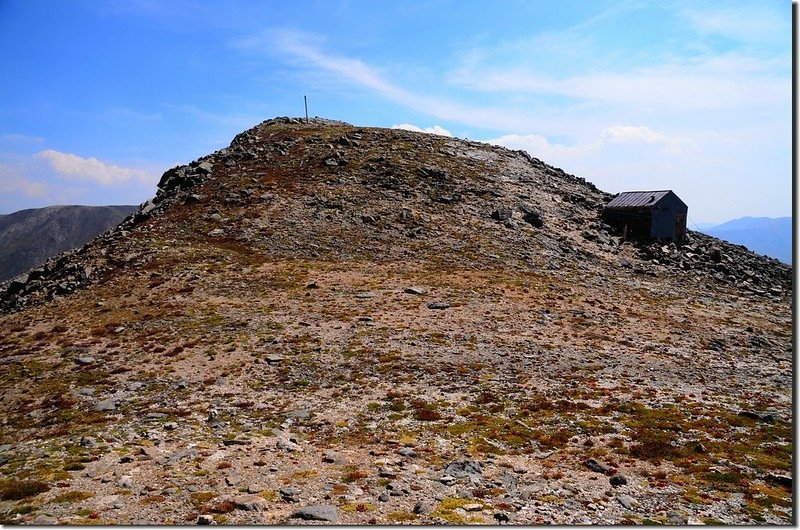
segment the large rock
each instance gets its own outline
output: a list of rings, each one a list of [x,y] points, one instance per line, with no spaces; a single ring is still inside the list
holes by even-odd
[[[309,505],[294,512],[290,517],[308,520],[324,521],[334,523],[338,522],[339,515],[337,507],[330,505]]]

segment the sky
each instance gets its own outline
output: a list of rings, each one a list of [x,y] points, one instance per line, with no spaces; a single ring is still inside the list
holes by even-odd
[[[720,1],[574,0],[411,0],[404,2],[349,1],[0,0],[0,214],[53,204],[139,204],[154,196],[162,172],[227,146],[236,134],[274,116],[303,116],[303,95],[308,97],[309,114],[366,126],[407,128],[523,149],[537,158],[590,181],[605,191],[673,189],[689,206],[689,224],[719,223],[743,216],[791,216],[792,199],[791,3],[787,0]]]

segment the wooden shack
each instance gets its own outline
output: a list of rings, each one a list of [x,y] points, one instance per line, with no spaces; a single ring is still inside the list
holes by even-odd
[[[686,223],[688,211],[687,205],[671,190],[659,191],[629,191],[620,193],[605,206],[602,215],[604,221],[620,230],[625,240],[631,239],[673,241],[679,243],[683,242],[686,234]]]

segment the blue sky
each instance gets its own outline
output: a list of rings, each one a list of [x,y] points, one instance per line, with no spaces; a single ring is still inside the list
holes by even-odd
[[[787,1],[627,1],[623,0],[451,1],[230,1],[132,0],[118,1],[0,0],[0,213],[53,204],[135,204],[152,197],[162,171],[227,146],[235,134],[273,116],[303,115],[303,94],[309,97],[309,113],[367,126],[416,128],[523,149],[543,160],[589,180],[608,192],[641,189],[672,189],[688,203],[690,219],[699,224],[746,216],[791,216],[791,4]]]

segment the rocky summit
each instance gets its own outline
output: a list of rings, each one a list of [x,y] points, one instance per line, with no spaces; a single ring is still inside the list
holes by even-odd
[[[453,138],[316,119],[277,118],[237,135],[229,147],[163,174],[157,195],[114,229],[2,286],[0,297],[0,521],[7,524],[773,524],[792,524],[792,268],[694,231],[684,245],[625,242],[599,216],[612,195],[522,152]]]

